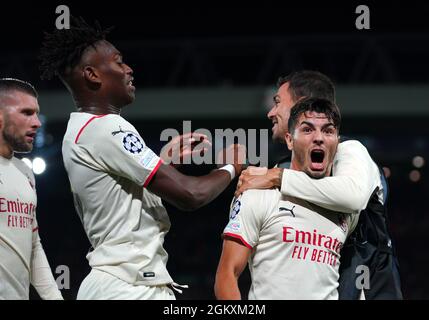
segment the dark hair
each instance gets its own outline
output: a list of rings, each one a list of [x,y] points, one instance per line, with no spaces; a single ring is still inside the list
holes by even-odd
[[[77,18],[71,17],[70,29],[56,29],[50,34],[45,32],[45,37],[39,54],[41,77],[43,79],[50,79],[54,76],[63,76],[67,67],[72,68],[78,64],[85,49],[99,41],[105,40],[107,34],[111,31],[112,27],[107,29],[103,30],[97,20],[94,27],[88,25],[82,17]]]
[[[36,98],[38,98],[38,94],[36,90],[33,85],[28,82],[21,80],[13,78],[0,78],[0,94],[2,94],[7,91],[17,90],[28,94]]]
[[[288,129],[290,133],[293,133],[299,117],[302,114],[306,112],[313,112],[322,113],[326,115],[328,119],[332,121],[334,125],[338,132],[340,128],[341,122],[341,115],[338,106],[330,100],[317,98],[310,98],[301,100],[297,103],[291,108],[290,115],[288,122]]]
[[[289,91],[294,101],[298,101],[302,97],[310,98],[312,97],[326,99],[331,101],[335,103],[335,88],[333,82],[325,75],[317,71],[304,70],[302,71],[294,72],[284,77],[280,77],[277,84],[279,87],[288,81],[289,85]]]

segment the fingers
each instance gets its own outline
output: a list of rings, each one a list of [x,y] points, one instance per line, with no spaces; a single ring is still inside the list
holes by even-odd
[[[195,132],[191,133],[192,137],[196,140],[208,140],[208,139],[207,135]]]
[[[239,197],[242,193],[249,189],[248,185],[247,184],[243,184],[238,188],[237,189],[234,194],[235,197]]]
[[[212,143],[206,138],[201,139],[203,140],[196,140],[192,143],[192,147],[200,146],[204,145],[203,146],[207,148],[212,147]],[[192,137],[191,139],[193,139]]]
[[[208,139],[207,135],[200,133],[193,132],[189,132],[182,135],[177,136],[172,139],[172,141],[179,142],[181,143],[179,144],[189,145],[187,144],[199,143],[205,141],[206,141],[211,144]]]
[[[243,176],[240,175],[240,176],[237,183],[237,188],[239,188],[243,183],[243,179],[244,181]]]
[[[190,159],[193,155],[197,155],[203,156],[212,146],[212,144],[206,135],[201,133],[189,132],[182,135],[178,135],[173,138],[162,148],[160,156],[167,163],[172,163],[177,164],[188,163],[189,157]]]
[[[250,166],[247,168],[248,174],[253,175],[266,175],[268,171],[268,168],[264,167],[260,167]]]
[[[245,190],[247,190],[247,187],[245,187],[249,184],[247,184],[248,178],[246,176],[240,175],[240,176],[237,183],[237,187],[235,192],[235,196],[239,196]]]
[[[198,146],[195,148],[191,150],[189,154],[192,156],[196,155],[203,156],[208,150],[208,148],[206,147],[202,147]],[[185,157],[185,152],[184,155]]]

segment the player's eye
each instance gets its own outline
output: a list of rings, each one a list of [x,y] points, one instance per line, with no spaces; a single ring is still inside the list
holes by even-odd
[[[276,105],[280,103],[280,99],[278,97],[274,97],[273,100],[274,104]]]
[[[335,133],[335,129],[331,127],[329,128],[327,128],[324,130],[326,134],[331,135],[333,135]]]

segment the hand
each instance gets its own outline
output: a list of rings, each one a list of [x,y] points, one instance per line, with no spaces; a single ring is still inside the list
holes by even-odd
[[[205,134],[195,133],[190,132],[183,135],[176,136],[168,143],[162,148],[160,156],[164,163],[172,165],[176,167],[184,163],[189,159],[192,159],[192,156],[198,154],[202,156],[212,145]]]
[[[281,183],[283,172],[283,168],[276,168],[270,169],[264,168],[250,167],[246,170],[240,175],[239,179],[235,193],[235,197],[237,197],[247,190],[252,189],[271,189],[281,187]],[[262,175],[258,174],[266,170],[263,169],[267,169],[267,173]],[[251,175],[248,173],[252,171],[256,173],[256,175]]]
[[[268,168],[266,167],[259,167],[253,166],[249,166],[244,170],[242,171],[241,175],[266,175],[268,171]]]
[[[235,169],[236,176],[240,174],[243,169],[246,162],[246,148],[244,145],[236,144],[231,144],[230,146],[219,151],[218,153],[216,162],[219,167],[226,164],[232,164]]]
[[[266,175],[268,171],[268,168],[266,167],[259,167],[253,166],[249,166],[244,170],[243,170],[237,184],[237,189],[241,187],[242,184],[244,179],[248,179],[241,176],[251,176]]]

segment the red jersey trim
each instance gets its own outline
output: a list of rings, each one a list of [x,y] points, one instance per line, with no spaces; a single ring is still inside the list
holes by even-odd
[[[248,248],[251,250],[253,249],[251,245],[246,242],[240,235],[238,235],[231,233],[224,233],[224,236],[227,236],[238,239]]]
[[[31,231],[34,232],[38,230],[40,228],[38,227],[35,228]]]
[[[94,116],[89,119],[82,127],[79,131],[75,139],[75,144],[77,143],[80,136],[83,131],[89,123],[93,120],[97,118],[100,118],[105,116],[107,115],[97,115],[99,116]]]
[[[160,166],[163,162],[160,158],[157,164],[148,177],[145,182],[143,186],[143,187],[147,187],[147,186],[152,179],[155,174],[158,170]]]

